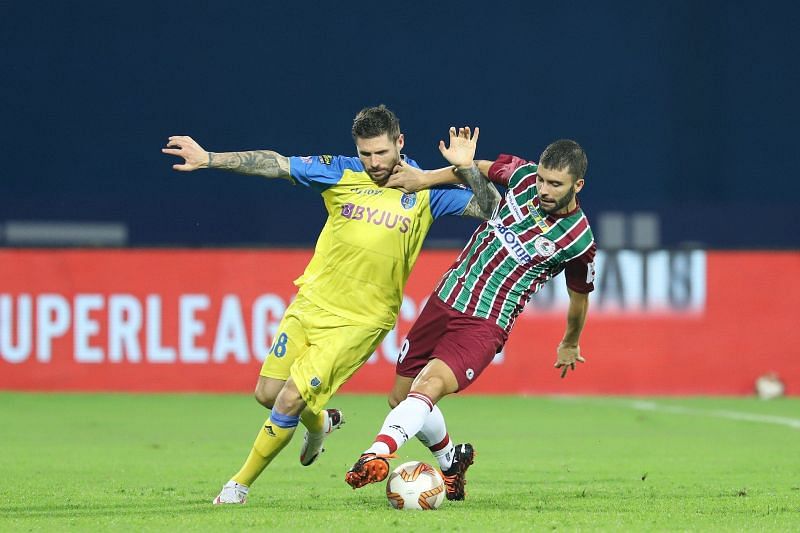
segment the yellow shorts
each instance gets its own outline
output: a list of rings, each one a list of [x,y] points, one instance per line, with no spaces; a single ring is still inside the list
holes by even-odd
[[[356,323],[328,312],[299,294],[287,309],[278,328],[271,348],[265,359],[260,372],[261,376],[283,380],[291,376],[308,406],[317,414],[323,409],[331,397],[368,359],[383,339],[389,330]]]

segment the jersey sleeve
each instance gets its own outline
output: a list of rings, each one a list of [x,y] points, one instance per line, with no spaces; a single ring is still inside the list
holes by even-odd
[[[461,215],[469,202],[473,195],[472,191],[458,185],[450,186],[435,187],[430,190],[430,201],[431,211],[434,219],[448,215]]]
[[[567,262],[565,268],[565,276],[567,287],[571,290],[575,292],[587,294],[594,290],[595,268],[594,260],[596,253],[596,244],[592,243],[590,247],[585,252],[578,256]]]
[[[530,162],[519,157],[507,154],[500,154],[490,167],[488,179],[493,182],[507,187],[510,179],[516,169]]]
[[[314,156],[295,156],[289,157],[290,169],[290,174],[294,182],[322,191],[339,182],[345,170],[361,171],[363,168],[358,158],[327,155],[316,155]]]

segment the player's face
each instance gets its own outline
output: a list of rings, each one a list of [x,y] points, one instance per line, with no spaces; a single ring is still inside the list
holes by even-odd
[[[399,162],[401,150],[404,144],[404,138],[402,133],[394,143],[390,138],[388,134],[385,133],[380,136],[371,138],[356,138],[356,145],[359,158],[363,164],[366,171],[375,182],[380,185],[384,184],[395,167]]]
[[[574,180],[567,169],[560,170],[548,169],[540,165],[537,170],[537,191],[540,201],[540,208],[548,214],[564,214],[576,208],[575,194],[583,188],[584,179]]]

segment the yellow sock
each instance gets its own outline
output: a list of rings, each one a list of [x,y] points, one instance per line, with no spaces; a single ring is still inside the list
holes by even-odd
[[[300,420],[309,432],[316,433],[320,433],[324,430],[325,416],[325,412],[321,411],[315,414],[307,405],[300,415]]]
[[[240,471],[232,477],[233,481],[248,486],[252,484],[266,467],[290,441],[295,431],[299,417],[282,415],[273,411],[272,415],[267,420],[254,441],[252,449]]]

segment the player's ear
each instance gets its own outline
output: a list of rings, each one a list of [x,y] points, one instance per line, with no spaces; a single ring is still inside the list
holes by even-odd
[[[397,142],[396,140],[396,145],[399,151],[400,150],[403,148],[404,144],[404,135],[401,133],[398,137]]]
[[[585,182],[583,178],[581,178],[574,183],[574,187],[575,193],[577,193],[581,191],[583,187]]]

